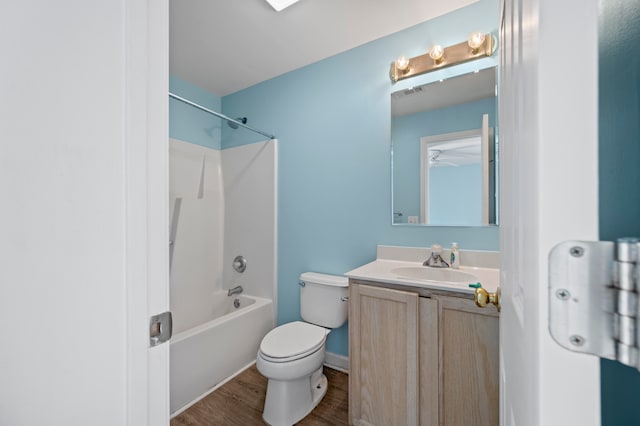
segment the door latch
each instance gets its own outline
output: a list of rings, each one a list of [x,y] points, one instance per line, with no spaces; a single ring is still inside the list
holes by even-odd
[[[172,315],[170,311],[169,311],[150,317],[150,345],[151,347],[159,345],[171,339],[172,333]]]

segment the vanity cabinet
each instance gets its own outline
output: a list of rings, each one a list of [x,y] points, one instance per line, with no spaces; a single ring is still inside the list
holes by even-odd
[[[499,424],[499,315],[495,307],[478,308],[473,300],[446,296],[434,296],[438,306],[439,388],[439,416],[441,425],[466,425],[491,426]]]
[[[430,291],[426,289],[416,290],[382,286],[378,283],[350,281],[350,316],[349,327],[350,345],[349,416],[350,424],[363,425],[405,425],[452,426],[463,425],[494,426],[499,424],[499,335],[498,314],[494,308],[478,308],[468,294]]]
[[[350,315],[349,336],[350,340],[349,411],[353,423],[363,425],[388,425],[399,424],[416,425],[418,421],[418,301],[419,297],[416,293],[363,285],[352,285],[350,289]]]

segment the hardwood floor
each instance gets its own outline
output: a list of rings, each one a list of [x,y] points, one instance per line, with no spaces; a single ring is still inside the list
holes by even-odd
[[[262,376],[254,365],[170,421],[172,426],[203,426],[224,425],[235,426],[264,425],[262,418],[262,412],[266,393],[267,379]],[[324,373],[328,379],[329,385],[327,392],[320,404],[307,416],[297,424],[301,426],[348,425],[348,375],[339,371],[324,367]]]

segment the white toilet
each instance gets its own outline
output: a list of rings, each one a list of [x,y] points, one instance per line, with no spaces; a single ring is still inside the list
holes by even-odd
[[[299,421],[312,411],[324,396],[328,385],[326,377],[322,372],[325,353],[325,340],[331,329],[341,327],[347,320],[348,281],[345,277],[308,272],[300,275],[300,286],[301,316],[304,322],[298,321],[281,325],[272,330],[263,338],[258,352],[256,365],[261,374],[268,378],[268,384],[263,415],[264,421],[273,426],[289,426]]]

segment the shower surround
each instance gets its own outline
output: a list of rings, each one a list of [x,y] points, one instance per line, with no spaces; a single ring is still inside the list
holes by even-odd
[[[261,338],[275,325],[276,268],[277,140],[271,140],[218,151],[171,138],[170,142],[171,280],[171,308],[174,320],[174,338],[171,344],[171,413],[175,415],[254,362]],[[244,289],[238,308],[233,307],[234,297],[227,296],[227,289],[238,286]],[[248,260],[245,272],[236,272],[231,265],[236,255],[242,255]]]

